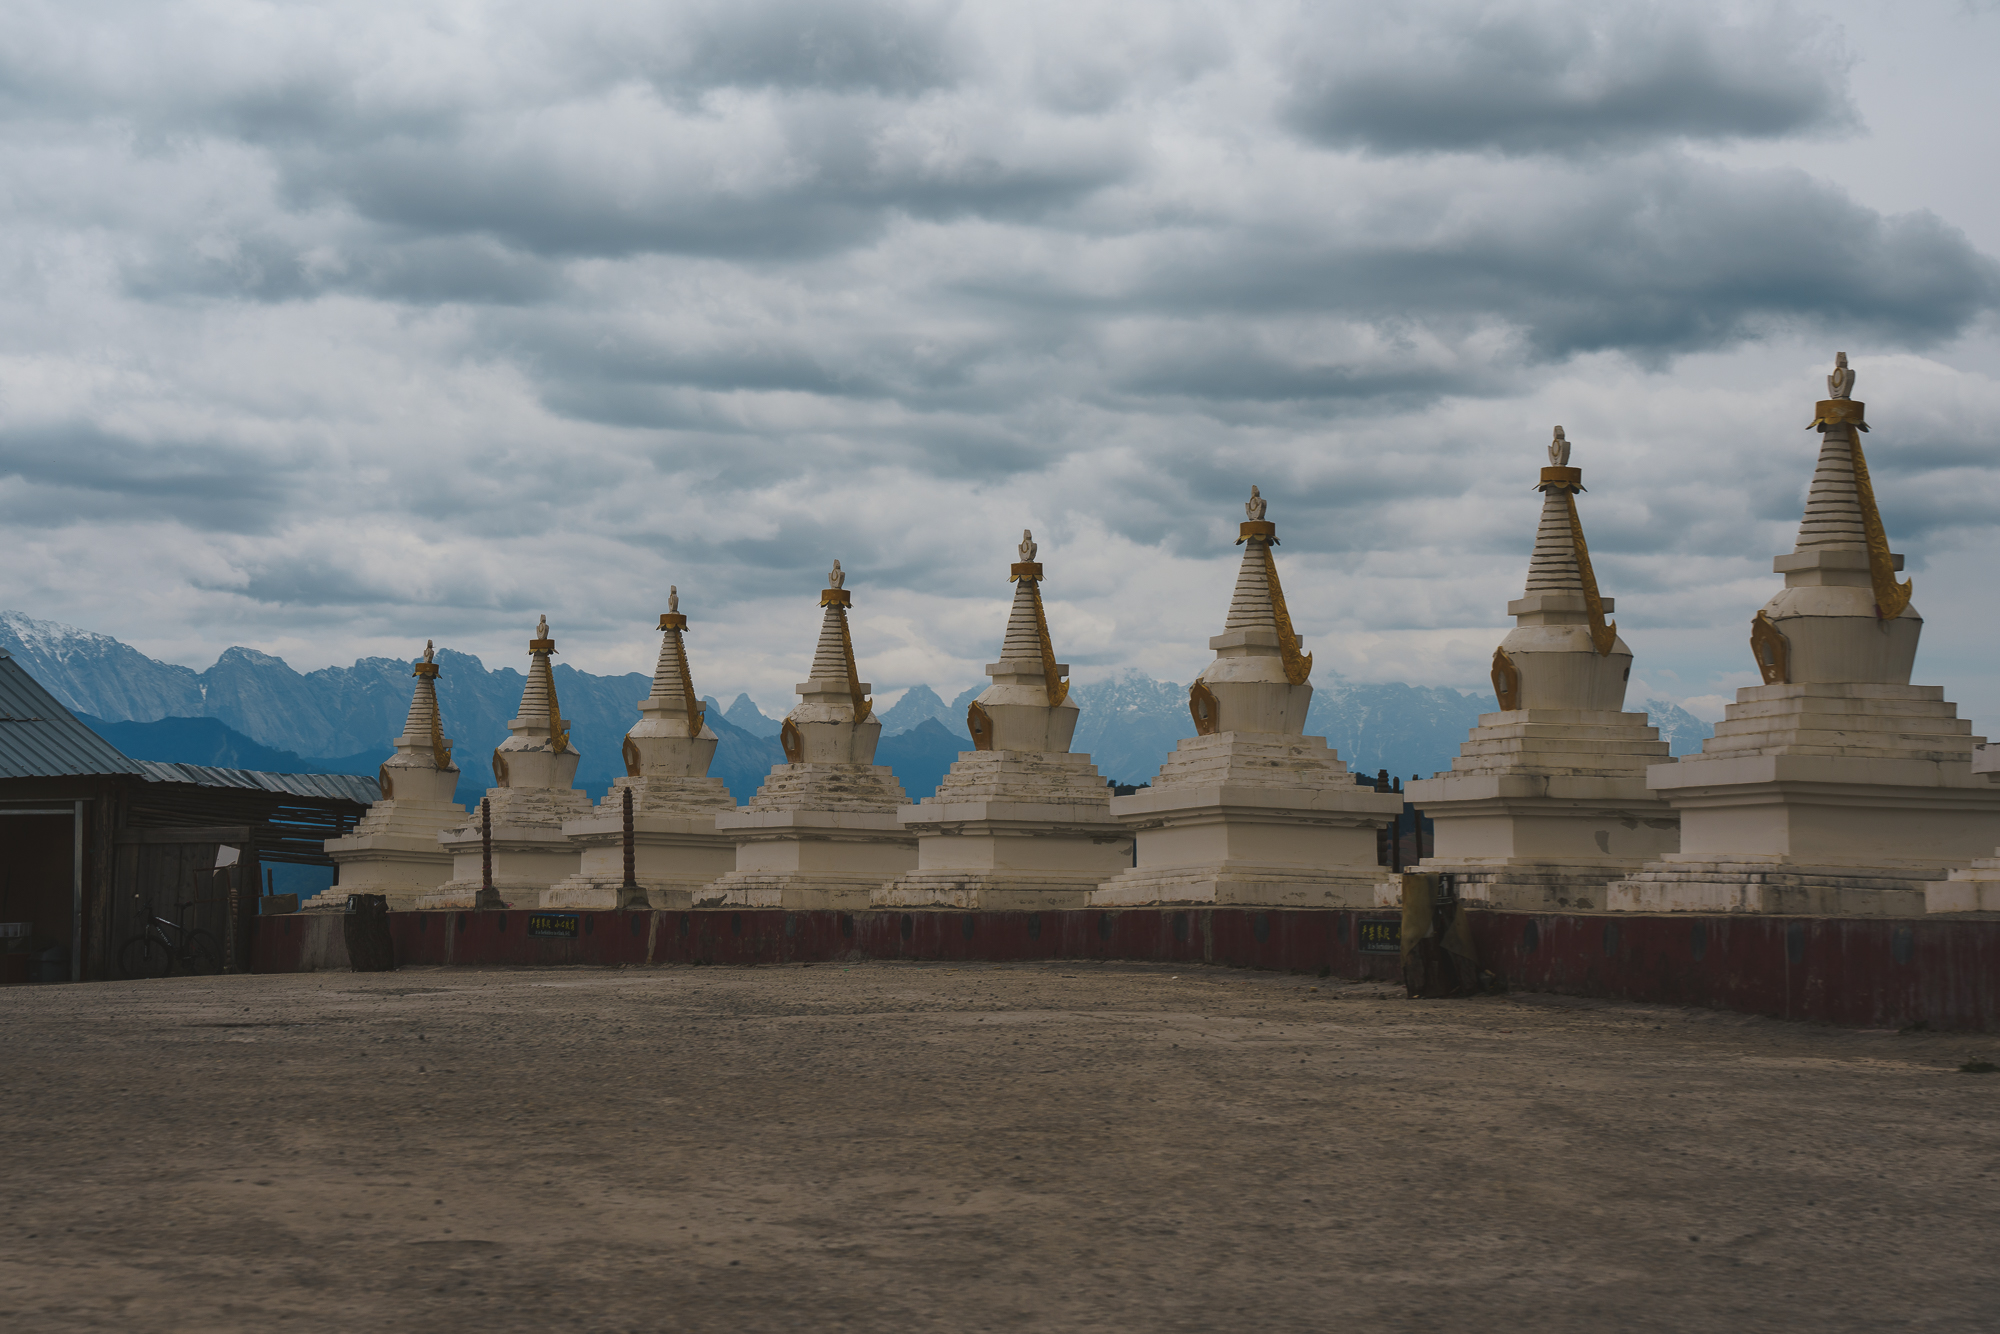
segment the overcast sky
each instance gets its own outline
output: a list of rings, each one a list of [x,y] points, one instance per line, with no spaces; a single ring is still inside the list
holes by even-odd
[[[1406,3],[771,3],[111,3],[11,0],[0,15],[0,605],[98,630],[196,668],[241,643],[309,668],[444,643],[515,666],[542,611],[572,664],[599,672],[650,670],[669,582],[680,586],[700,689],[785,709],[809,659],[824,571],[835,556],[849,569],[862,671],[879,689],[969,686],[998,647],[1018,530],[1036,530],[1058,651],[1085,680],[1125,666],[1184,681],[1206,660],[1233,582],[1235,525],[1252,482],[1270,498],[1291,611],[1323,675],[1479,686],[1525,574],[1550,426],[1568,428],[1598,578],[1637,657],[1634,693],[1687,701],[1706,718],[1754,675],[1746,630],[1793,541],[1818,438],[1804,429],[1836,349],[1857,367],[1877,490],[1927,623],[1917,673],[2000,733],[2000,261],[2000,11],[1994,4]]]

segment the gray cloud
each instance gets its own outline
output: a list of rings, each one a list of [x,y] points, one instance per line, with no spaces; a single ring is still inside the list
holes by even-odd
[[[89,518],[99,520],[167,517],[210,532],[259,533],[271,530],[274,508],[290,497],[294,467],[289,459],[274,460],[242,446],[215,441],[144,441],[110,432],[87,422],[0,429],[0,479],[16,478],[27,487],[9,506],[11,522],[37,526]]]
[[[1295,58],[1286,110],[1291,126],[1320,143],[1381,153],[1426,152],[1576,153],[1644,147],[1665,141],[1764,138],[1847,129],[1855,120],[1846,87],[1847,58],[1822,22],[1777,8],[1744,22],[1702,6],[1625,0],[1592,6],[1423,4],[1380,9],[1363,19],[1321,10],[1316,31]]]
[[[1990,383],[1973,352],[1994,326],[2000,270],[1922,195],[1780,165],[1786,136],[1827,134],[1851,119],[1844,60],[1821,19],[1718,22],[1647,7],[1295,11],[1284,5],[985,4],[371,5],[358,1],[224,26],[206,12],[108,4],[0,18],[0,214],[13,244],[0,267],[0,518],[19,605],[178,651],[211,638],[326,661],[433,624],[514,655],[520,617],[561,606],[581,666],[596,644],[629,655],[666,581],[705,598],[707,669],[768,696],[797,680],[817,580],[835,554],[857,573],[880,680],[969,680],[991,649],[996,586],[1021,525],[1032,525],[1063,573],[1049,590],[1070,657],[1186,678],[1228,587],[1242,494],[1254,480],[1273,496],[1298,611],[1351,670],[1441,663],[1449,627],[1492,620],[1524,570],[1540,441],[1562,419],[1589,452],[1586,524],[1637,624],[1738,625],[1696,590],[1761,577],[1796,525],[1811,453],[1801,428],[1827,348],[1847,347],[1876,386],[1883,510],[1914,566],[1933,537],[1984,541],[1996,487]]]

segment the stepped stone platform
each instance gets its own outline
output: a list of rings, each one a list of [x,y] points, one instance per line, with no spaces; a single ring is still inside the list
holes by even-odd
[[[1377,830],[1401,808],[1403,797],[1360,785],[1323,738],[1272,732],[1221,732],[1181,740],[1152,787],[1114,800],[1122,824],[1141,836],[1141,864],[1103,882],[1091,900],[1093,906],[1122,907],[1149,904],[1258,904],[1283,907],[1362,907],[1372,905],[1381,871],[1374,864]]]
[[[941,782],[935,795],[898,813],[903,828],[922,837],[920,866],[876,889],[870,901],[877,908],[1044,909],[1079,907],[1103,876],[1128,863],[1132,837],[1110,814],[1109,789],[1087,755],[1060,752],[976,751],[963,754]]]

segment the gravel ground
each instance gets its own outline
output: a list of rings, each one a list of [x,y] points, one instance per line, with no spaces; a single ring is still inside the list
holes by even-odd
[[[1993,1036],[1840,1031],[1723,1014],[1523,996],[1412,1003],[1388,987],[1273,974],[1133,965],[872,965],[753,969],[467,970],[189,979],[1,991],[0,1325],[21,1331],[118,1330],[1413,1330],[1968,1330],[2000,1327],[2000,1074],[1961,1073],[1962,1062],[2000,1060]]]

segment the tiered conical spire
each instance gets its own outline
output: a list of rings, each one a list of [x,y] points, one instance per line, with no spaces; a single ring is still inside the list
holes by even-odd
[[[1862,549],[1866,546],[1864,520],[1857,492],[1852,450],[1853,436],[1847,431],[1829,431],[1824,436],[1795,548],[1798,552],[1831,547]]]
[[[1283,660],[1285,678],[1291,685],[1303,685],[1311,673],[1312,655],[1302,653],[1285,601],[1272,549],[1278,544],[1275,524],[1265,519],[1267,502],[1256,485],[1244,509],[1248,518],[1240,526],[1238,542],[1246,547],[1225,626],[1224,636],[1247,632],[1247,637],[1223,651],[1240,656],[1276,656]],[[1266,634],[1275,637],[1275,642],[1266,641]]]
[[[1228,631],[1255,629],[1277,631],[1278,625],[1271,594],[1266,542],[1260,537],[1245,538],[1245,549],[1225,626]]]
[[[1564,593],[1581,594],[1584,590],[1580,571],[1575,558],[1576,543],[1570,516],[1570,508],[1564,492],[1551,488],[1546,494],[1525,588],[1528,595],[1539,593]]]
[[[1002,662],[1040,661],[1042,654],[1040,619],[1037,614],[1036,589],[1034,582],[1027,578],[1020,578],[1015,583],[1013,599],[999,657]]]
[[[830,603],[823,607],[822,624],[809,674],[809,680],[813,682],[837,682],[844,689],[848,678],[847,664],[848,642],[844,605]]]
[[[1813,426],[1822,431],[1822,444],[1794,552],[1835,547],[1865,549],[1868,544],[1866,512],[1854,455],[1859,431],[1866,430],[1862,405],[1851,398],[1856,378],[1844,352],[1838,352],[1833,372],[1827,378],[1829,398],[1821,402]]]
[[[568,746],[568,729],[561,716],[550,659],[556,651],[545,614],[539,620],[535,638],[530,641],[531,662],[518,715],[509,726],[515,734],[541,732],[549,735],[558,754]]]
[[[649,695],[639,706],[642,715],[653,717],[672,714],[682,715],[687,721],[687,734],[691,737],[700,735],[706,713],[694,689],[683,636],[687,626],[687,617],[679,611],[677,586],[670,586],[669,611],[660,617],[660,626],[663,636]]]
[[[1610,655],[1617,642],[1615,626],[1604,619],[1610,604],[1600,597],[1574,497],[1583,491],[1580,468],[1569,466],[1571,446],[1559,424],[1547,449],[1550,465],[1541,470],[1538,487],[1545,499],[1523,599],[1511,607],[1520,625],[1576,623],[1579,611],[1589,626],[1594,651],[1601,656]],[[1500,672],[1504,652],[1496,657],[1495,672]],[[1567,601],[1579,596],[1584,606]]]
[[[846,575],[837,559],[828,575],[828,586],[821,593],[822,623],[808,680],[799,687],[802,698],[815,703],[834,704],[844,697],[852,709],[854,724],[866,721],[872,713],[872,701],[867,698],[868,686],[858,678],[847,615],[852,596],[844,589]]]
[[[412,666],[416,682],[403,733],[396,742],[399,751],[426,756],[439,771],[452,769],[450,743],[443,735],[441,713],[435,693],[435,680],[438,674],[433,641],[427,641],[423,657]]]

